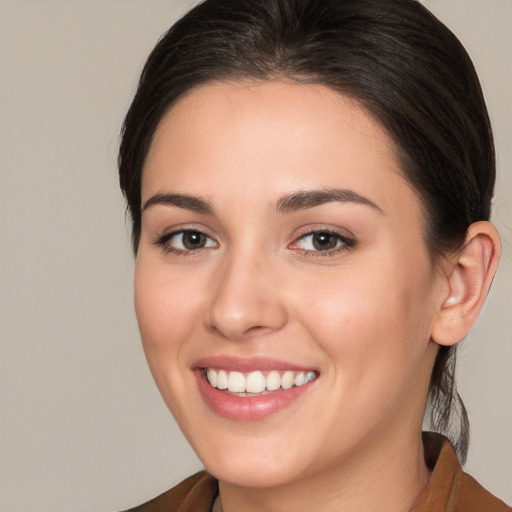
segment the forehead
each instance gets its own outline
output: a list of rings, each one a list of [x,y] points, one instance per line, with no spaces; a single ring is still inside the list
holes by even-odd
[[[263,193],[268,197],[277,196],[291,188],[298,189],[329,187],[349,188],[370,196],[385,207],[396,202],[397,196],[406,191],[416,197],[403,177],[398,165],[392,141],[383,128],[358,102],[323,85],[301,84],[286,82],[241,82],[210,84],[196,88],[178,102],[163,118],[156,132],[146,161],[143,178],[143,199],[167,189],[185,188],[188,193],[207,194],[235,191],[255,198]]]

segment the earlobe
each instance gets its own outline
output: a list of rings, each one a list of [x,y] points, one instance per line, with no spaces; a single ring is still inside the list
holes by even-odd
[[[442,298],[440,308],[435,317],[431,336],[433,340],[440,345],[452,345],[460,341],[466,336],[476,320],[485,300],[497,268],[501,251],[500,240],[497,230],[491,223],[482,221],[472,224],[468,230],[464,247],[450,263],[446,276],[448,284],[448,291]]]

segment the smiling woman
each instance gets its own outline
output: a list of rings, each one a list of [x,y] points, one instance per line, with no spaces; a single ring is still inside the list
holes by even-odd
[[[207,470],[136,510],[246,511],[357,510],[505,511],[510,509],[461,470],[452,443],[463,463],[468,448],[468,421],[454,386],[455,347],[475,323],[496,270],[500,253],[499,235],[489,219],[495,172],[492,135],[480,87],[470,59],[454,35],[415,0],[260,0],[252,1],[206,0],[187,14],[161,39],[149,58],[124,125],[119,161],[120,177],[133,222],[133,245],[136,255],[135,306],[145,352],[160,393]],[[427,401],[435,434],[421,434]],[[458,431],[452,430],[458,412]]]

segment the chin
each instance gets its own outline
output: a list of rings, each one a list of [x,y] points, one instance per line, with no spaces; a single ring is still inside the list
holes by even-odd
[[[261,461],[256,462],[252,459],[248,460],[228,461],[224,464],[217,461],[215,463],[206,465],[206,470],[221,482],[234,486],[254,489],[278,487],[296,479],[298,475],[285,465],[281,465],[272,467]]]
[[[257,434],[244,436],[240,435],[233,435],[226,439],[222,439],[218,436],[203,437],[196,448],[196,452],[208,472],[220,481],[227,484],[247,488],[266,488],[277,487],[299,479],[307,473],[310,465],[312,454],[302,448],[304,443],[294,443],[289,436],[267,436],[264,431]]]

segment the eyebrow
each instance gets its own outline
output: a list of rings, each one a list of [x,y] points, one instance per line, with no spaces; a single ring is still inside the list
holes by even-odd
[[[281,197],[277,203],[277,211],[281,213],[291,213],[297,211],[311,208],[332,202],[353,203],[364,205],[372,208],[383,214],[385,213],[378,205],[369,199],[351,190],[343,189],[321,189],[323,190],[300,191]]]
[[[379,212],[384,213],[382,209],[375,203],[369,199],[351,190],[343,189],[324,189],[320,190],[300,191],[283,196],[277,201],[276,210],[280,213],[285,214],[311,208],[332,202],[353,203],[369,206]],[[156,205],[173,206],[194,211],[198,213],[214,216],[215,212],[213,205],[206,200],[198,197],[185,194],[171,193],[156,194],[148,199],[142,207],[142,212]]]
[[[203,199],[185,194],[168,193],[166,194],[156,194],[148,199],[144,204],[142,208],[142,212],[156,205],[173,206],[194,211],[198,213],[209,215],[215,215],[215,210],[209,202]]]

